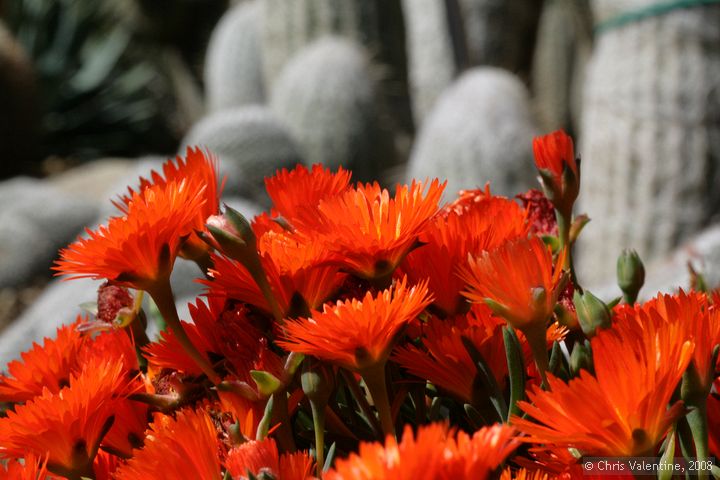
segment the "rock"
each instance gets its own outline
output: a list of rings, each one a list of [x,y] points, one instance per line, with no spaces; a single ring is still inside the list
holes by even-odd
[[[388,143],[380,127],[379,109],[376,105],[376,85],[370,73],[367,57],[363,49],[353,42],[337,37],[325,37],[308,46],[290,61],[280,75],[272,91],[271,106],[273,111],[287,126],[301,149],[302,155],[308,164],[322,163],[333,169],[341,165],[352,170],[356,179],[369,180],[378,176],[379,160],[391,160],[391,154],[380,152]]]
[[[535,171],[532,158],[532,139],[537,133],[530,111],[528,93],[520,81],[513,75],[503,70],[490,67],[479,67],[470,70],[461,76],[441,97],[423,125],[416,139],[408,166],[407,179],[448,178],[447,195],[453,196],[460,189],[478,188],[489,182],[494,193],[512,196],[529,188],[534,182]]]
[[[98,209],[93,202],[79,196],[64,192],[54,187],[50,182],[23,177],[18,177],[0,183],[0,203],[3,207],[0,223],[0,286],[15,286],[28,281],[35,275],[49,275],[49,269],[57,254],[57,250],[71,241],[82,227],[94,221]]]
[[[52,282],[28,309],[8,327],[0,332],[0,371],[10,361],[20,357],[20,353],[30,348],[33,342],[41,342],[44,337],[53,337],[58,326],[74,321],[78,314],[83,313],[78,306],[82,303],[96,301],[97,289],[101,282],[85,279],[79,279],[70,281],[57,280]]]
[[[264,186],[264,178],[274,174],[276,170],[283,168],[292,168],[302,160],[295,143],[287,129],[268,108],[257,106],[250,106],[217,112],[206,117],[194,126],[183,141],[183,146],[180,151],[184,152],[187,145],[197,145],[208,148],[219,157],[221,174],[227,175],[226,194],[241,196],[261,205],[268,206],[269,202]]]
[[[679,245],[714,221],[720,208],[720,54],[716,47],[720,42],[720,5],[676,9],[663,14],[603,30],[602,23],[619,14],[656,3],[647,0],[619,1],[597,0],[592,3],[601,28],[587,72],[582,121],[582,185],[579,207],[593,219],[579,239],[578,252],[579,275],[588,282],[603,283],[614,275],[614,260],[623,248],[634,248],[648,264],[668,255]]]
[[[264,100],[262,64],[259,35],[259,6],[257,2],[247,2],[238,4],[226,12],[214,30],[208,47],[204,72],[208,110],[212,112],[250,104],[261,104]]]
[[[445,3],[434,0],[403,0],[402,4],[406,31],[406,44],[409,66],[409,81],[413,115],[416,125],[421,125],[443,90],[451,84],[456,72],[452,41],[449,30]]]
[[[49,183],[54,187],[67,194],[76,195],[91,201],[104,203],[108,201],[107,192],[117,185],[118,178],[126,178],[134,174],[137,169],[133,160],[121,158],[106,158],[87,163],[69,170],[58,175],[48,178]]]

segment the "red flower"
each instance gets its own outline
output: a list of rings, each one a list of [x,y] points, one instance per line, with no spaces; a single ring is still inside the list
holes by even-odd
[[[468,288],[464,295],[474,302],[487,302],[496,314],[503,316],[515,328],[525,331],[535,325],[540,325],[543,330],[552,313],[561,289],[562,269],[564,254],[560,255],[557,262],[553,266],[552,254],[549,248],[537,237],[506,242],[495,250],[483,253],[476,258],[470,258],[468,266],[460,268],[460,276],[468,283]]]
[[[314,462],[311,456],[306,452],[287,453],[280,455],[274,440],[270,438],[260,441],[249,441],[231,450],[224,463],[228,471],[234,479],[262,478],[263,474],[268,474],[273,478],[285,480],[304,480],[314,478],[312,474]]]
[[[535,138],[533,144],[535,163],[540,173],[546,195],[561,212],[568,218],[579,191],[579,171],[574,152],[572,138],[563,131],[559,130],[547,135]]]
[[[512,422],[529,435],[530,441],[552,447],[570,447],[578,449],[583,455],[606,456],[653,456],[669,427],[686,411],[681,400],[667,408],[676,386],[692,357],[694,344],[689,341],[678,341],[678,325],[667,324],[657,328],[652,322],[644,328],[628,323],[600,331],[591,341],[596,375],[592,376],[585,370],[567,384],[551,376],[548,381],[552,391],[542,391],[535,386],[528,393],[529,402],[519,402],[520,407],[536,421],[513,417]]]
[[[138,191],[142,192],[146,189],[155,186],[163,188],[174,182],[179,183],[186,182],[192,186],[191,190],[202,189],[204,200],[203,206],[198,210],[198,224],[202,227],[210,216],[218,213],[220,197],[224,186],[225,180],[219,185],[217,176],[218,164],[217,158],[209,152],[204,152],[198,148],[188,147],[185,158],[177,156],[175,160],[170,159],[163,164],[161,174],[153,170],[151,174],[151,180],[141,177]],[[193,232],[184,244],[182,253],[189,253],[191,259],[194,254],[207,251],[207,245]],[[136,193],[132,188],[128,187],[129,195],[120,196],[120,202],[113,202],[126,216],[129,212],[129,206]]]
[[[352,299],[332,305],[326,305],[323,311],[314,311],[312,317],[293,321],[288,321],[285,326],[284,339],[276,343],[287,350],[303,353],[357,371],[372,365],[384,364],[397,336],[403,327],[415,319],[430,302],[425,283],[408,288],[404,279],[375,297],[369,291],[362,300]]]
[[[121,362],[93,362],[86,365],[80,375],[70,375],[69,386],[56,393],[46,390],[39,396],[7,413],[7,417],[0,419],[0,455],[19,457],[31,453],[41,456],[48,455],[48,467],[50,471],[63,475],[86,475],[91,470],[93,460],[102,439],[112,424],[118,404],[137,389],[137,384],[126,376]]]
[[[175,417],[159,414],[151,425],[143,448],[134,452],[134,456],[116,471],[116,480],[145,480],[150,478],[222,480],[221,468],[216,428],[212,420],[204,410],[185,409],[175,413]]]
[[[279,171],[272,177],[266,178],[265,183],[267,192],[273,203],[273,215],[280,215],[293,225],[300,212],[307,209],[315,209],[322,200],[334,197],[348,190],[351,173],[341,167],[335,173],[319,164],[314,164],[309,171],[306,166],[300,165],[290,171],[283,169]]]
[[[306,210],[298,220],[296,227],[317,241],[332,254],[335,261],[346,269],[363,278],[373,279],[389,277],[408,252],[416,246],[420,233],[428,221],[437,211],[440,198],[445,185],[434,180],[424,194],[425,184],[413,182],[410,186],[398,186],[393,197],[377,183],[362,185],[320,202],[317,211]]]
[[[491,472],[498,468],[519,443],[515,436],[514,428],[504,425],[496,425],[478,430],[471,436],[464,432],[455,432],[442,424],[430,424],[419,428],[416,437],[408,425],[399,444],[392,436],[388,436],[384,445],[377,443],[361,443],[359,452],[351,454],[348,458],[337,460],[334,468],[327,472],[324,478],[328,480],[381,480],[385,479],[404,480],[447,480],[463,478],[482,479],[490,478]]]
[[[200,214],[204,204],[204,189],[183,181],[148,187],[140,193],[135,193],[128,204],[126,217],[112,217],[107,224],[94,231],[87,230],[88,238],[80,238],[61,252],[61,259],[57,261],[54,269],[60,274],[70,275],[74,278],[108,279],[115,284],[146,290],[168,279],[175,259],[186,236],[203,226]]]
[[[452,211],[444,216],[437,216],[430,221],[420,236],[421,246],[409,253],[402,264],[401,269],[413,283],[426,280],[434,297],[433,306],[446,316],[467,311],[467,302],[460,293],[466,285],[457,274],[458,266],[467,262],[468,253],[477,254],[483,251],[495,248],[507,240],[525,237],[528,231],[525,211],[516,203],[503,197],[492,196],[488,195],[473,204],[473,208],[461,214]]]

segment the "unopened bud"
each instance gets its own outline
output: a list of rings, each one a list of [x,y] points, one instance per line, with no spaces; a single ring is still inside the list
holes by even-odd
[[[575,292],[573,299],[579,323],[584,333],[589,339],[595,335],[598,328],[609,328],[611,325],[611,315],[608,306],[590,292],[586,290],[582,294],[578,291]]]
[[[645,275],[645,271],[644,266],[639,256],[635,250],[629,249],[625,249],[618,258],[617,265],[617,278],[618,284],[625,296],[626,301],[631,304],[634,303],[640,290],[644,283]]]
[[[573,376],[579,376],[580,370],[584,369],[590,373],[594,373],[594,369],[592,353],[590,344],[587,340],[583,343],[576,343],[573,348],[570,358],[570,369]]]
[[[301,376],[301,383],[303,391],[310,401],[316,402],[317,404],[322,406],[326,405],[335,387],[335,373],[333,368],[309,357],[304,360]]]

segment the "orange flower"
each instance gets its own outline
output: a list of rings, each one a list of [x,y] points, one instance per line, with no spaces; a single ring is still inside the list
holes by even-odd
[[[66,249],[61,251],[61,258],[54,267],[58,274],[70,275],[74,278],[87,277],[97,279],[107,279],[118,285],[146,290],[168,279],[175,259],[185,237],[203,226],[200,213],[205,202],[204,189],[185,181],[178,183],[173,181],[165,185],[151,186],[133,195],[129,202],[126,217],[112,217],[106,226],[102,226],[96,231],[87,230],[89,238],[80,238]]]
[[[555,447],[574,447],[584,455],[607,456],[652,456],[669,428],[685,411],[682,401],[667,408],[672,395],[692,356],[694,344],[690,341],[678,341],[679,325],[671,324],[656,327],[652,322],[643,329],[628,323],[599,332],[591,341],[596,375],[592,376],[585,370],[567,384],[553,377],[548,378],[552,391],[542,391],[535,386],[528,393],[529,402],[518,403],[535,421],[513,417],[512,422],[529,435],[529,441]]]
[[[546,195],[553,203],[568,219],[574,202],[579,192],[579,171],[574,152],[572,138],[563,131],[559,130],[547,135],[533,139],[533,147],[536,166],[540,173]]]
[[[393,199],[387,190],[381,189],[378,183],[362,185],[321,201],[316,211],[305,210],[297,221],[297,228],[309,234],[318,234],[318,240],[332,254],[336,262],[355,274],[367,279],[384,279],[389,277],[408,252],[417,245],[418,237],[427,222],[437,211],[440,198],[445,185],[434,180],[424,195],[425,184],[414,182],[410,185],[397,186]]]
[[[184,181],[193,186],[189,189],[203,189],[204,204],[198,211],[198,225],[204,225],[209,216],[218,214],[220,197],[224,187],[225,179],[219,186],[217,177],[218,159],[210,152],[204,152],[197,147],[187,147],[185,159],[177,155],[176,160],[170,159],[163,164],[161,174],[153,170],[150,179],[140,177],[139,193],[153,186],[164,188],[173,182],[180,183]],[[193,232],[183,246],[183,252],[193,253],[204,252],[208,250],[208,246]],[[137,192],[128,186],[128,195],[121,196],[118,202],[112,203],[127,216],[130,203]]]
[[[402,264],[401,269],[412,283],[427,279],[429,283],[429,287],[435,298],[433,305],[444,314],[449,315],[466,311],[467,302],[460,294],[465,284],[457,274],[457,266],[467,262],[468,253],[477,254],[483,251],[495,248],[508,240],[527,236],[528,228],[525,211],[516,203],[503,197],[488,195],[473,204],[473,208],[459,214],[453,210],[445,216],[437,216],[430,221],[420,237],[421,246],[409,253]]]
[[[337,173],[333,173],[319,164],[314,164],[309,172],[306,166],[300,165],[290,171],[283,169],[279,171],[272,177],[266,178],[265,183],[267,192],[273,203],[273,215],[280,215],[292,224],[298,216],[299,212],[308,209],[315,209],[322,200],[334,197],[348,190],[351,173],[339,166]]]
[[[242,381],[251,382],[250,370],[259,369],[275,373],[282,370],[282,362],[278,355],[269,349],[267,340],[261,331],[251,323],[247,316],[247,309],[241,306],[236,307],[219,297],[211,297],[206,303],[198,299],[195,304],[188,304],[193,323],[183,321],[183,327],[194,346],[208,362],[212,359],[218,364],[222,363],[225,370],[235,375]],[[148,356],[148,361],[153,370],[167,368],[180,371],[190,375],[200,375],[202,371],[189,355],[181,348],[175,335],[169,331],[163,331],[159,341],[148,344],[144,349]]]
[[[13,411],[8,411],[6,418],[0,419],[0,456],[22,456],[30,453],[49,456],[48,467],[52,472],[63,475],[91,474],[92,462],[101,441],[113,422],[116,408],[121,401],[134,391],[136,384],[124,374],[122,363],[101,362],[88,363],[79,375],[71,375],[68,386],[55,394],[48,390],[23,405],[17,405]]]
[[[380,480],[384,479],[413,480],[447,480],[459,478],[485,479],[490,477],[490,473],[501,465],[507,457],[518,445],[514,429],[505,425],[496,425],[480,429],[471,436],[464,432],[456,433],[443,424],[433,424],[419,427],[416,437],[411,429],[408,425],[399,444],[393,437],[388,436],[384,446],[379,443],[361,443],[359,452],[351,454],[348,458],[337,460],[334,468],[327,472],[324,478],[328,480]]]
[[[427,352],[413,345],[398,348],[393,355],[393,360],[398,363],[410,373],[431,382],[437,386],[448,391],[465,403],[476,405],[480,399],[474,397],[478,393],[475,382],[477,368],[462,342],[462,337],[468,338],[478,350],[491,369],[498,384],[504,384],[507,368],[502,333],[498,327],[502,324],[491,316],[487,308],[478,305],[469,314],[441,320],[434,316],[425,328],[422,343]]]
[[[6,480],[44,480],[48,477],[47,466],[47,459],[43,459],[38,457],[32,453],[28,453],[24,458],[23,464],[16,460],[11,460],[3,467],[0,462],[0,474]]]
[[[507,467],[502,473],[499,480],[549,480],[550,476],[547,473],[540,470],[530,471],[524,468],[514,471]]]
[[[468,285],[468,290],[463,294],[473,302],[486,302],[498,314],[506,319],[514,327],[523,332],[534,325],[540,325],[544,328],[553,311],[562,287],[562,275],[563,253],[553,267],[551,250],[537,236],[506,243],[494,250],[482,253],[479,257],[469,259],[468,265],[460,268],[460,275]]]
[[[431,301],[427,291],[427,283],[422,283],[410,288],[406,286],[407,280],[403,279],[374,297],[369,291],[362,300],[353,299],[342,302],[338,301],[336,305],[325,305],[323,312],[315,311],[312,317],[293,321],[288,321],[285,326],[284,339],[277,342],[282,348],[310,355],[355,371],[374,365],[383,364],[386,360],[397,336],[403,327],[416,318]]]
[[[298,233],[286,231],[274,223],[270,224],[266,222],[266,217],[261,217],[253,225],[258,241],[258,248],[261,264],[270,284],[283,316],[298,315],[297,308],[298,298],[309,309],[319,308],[339,287],[347,275],[339,272],[338,267],[329,263],[329,254],[322,244]],[[210,296],[223,296],[243,301],[270,313],[271,308],[249,271],[242,263],[219,255],[212,255],[214,266],[209,272],[210,280],[199,280],[208,287]]]
[[[31,350],[21,354],[22,361],[14,360],[7,365],[8,376],[0,375],[0,402],[10,402],[14,403],[25,402],[41,394],[45,388],[54,395],[69,384],[69,376],[77,367],[79,355],[88,340],[76,329],[82,320],[79,315],[73,324],[61,326],[57,330],[55,339],[45,338],[42,347],[35,342]]]
[[[711,365],[713,349],[720,343],[720,312],[716,305],[711,305],[706,295],[700,292],[693,292],[685,293],[682,289],[679,293],[672,295],[661,294],[642,305],[636,305],[632,307],[626,305],[616,309],[614,320],[617,324],[629,323],[641,328],[653,321],[656,327],[670,323],[678,323],[681,331],[678,341],[692,340],[695,346],[691,363],[696,375],[693,381],[692,388],[703,398],[709,394],[712,383],[715,377],[715,365]]]
[[[312,473],[314,462],[311,456],[306,452],[297,452],[280,455],[274,439],[268,438],[261,441],[249,441],[231,450],[224,463],[228,471],[234,479],[243,480],[250,478],[262,478],[264,473],[274,478],[285,480],[304,480],[313,478]]]
[[[187,478],[209,480],[222,480],[221,468],[216,428],[212,420],[204,410],[185,409],[175,413],[174,417],[158,413],[151,425],[143,449],[133,451],[134,455],[126,464],[119,467],[116,472],[115,480],[144,480],[158,478],[178,479]]]

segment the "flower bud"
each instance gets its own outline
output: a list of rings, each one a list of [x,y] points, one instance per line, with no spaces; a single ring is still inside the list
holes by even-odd
[[[570,358],[570,369],[573,376],[579,376],[580,370],[584,369],[590,373],[594,373],[594,369],[592,353],[590,344],[587,340],[583,343],[576,343],[573,348]]]
[[[335,387],[335,373],[333,368],[318,361],[310,357],[304,360],[301,376],[301,384],[303,391],[310,401],[314,402],[323,407],[326,405]]]
[[[631,304],[634,303],[640,290],[644,283],[645,275],[644,265],[636,251],[631,249],[625,249],[618,258],[617,265],[617,278],[618,284],[625,296],[626,301]]]
[[[611,315],[608,306],[598,298],[588,291],[582,293],[576,291],[573,298],[577,313],[578,321],[584,333],[589,339],[595,335],[598,328],[609,328],[611,325]]]

